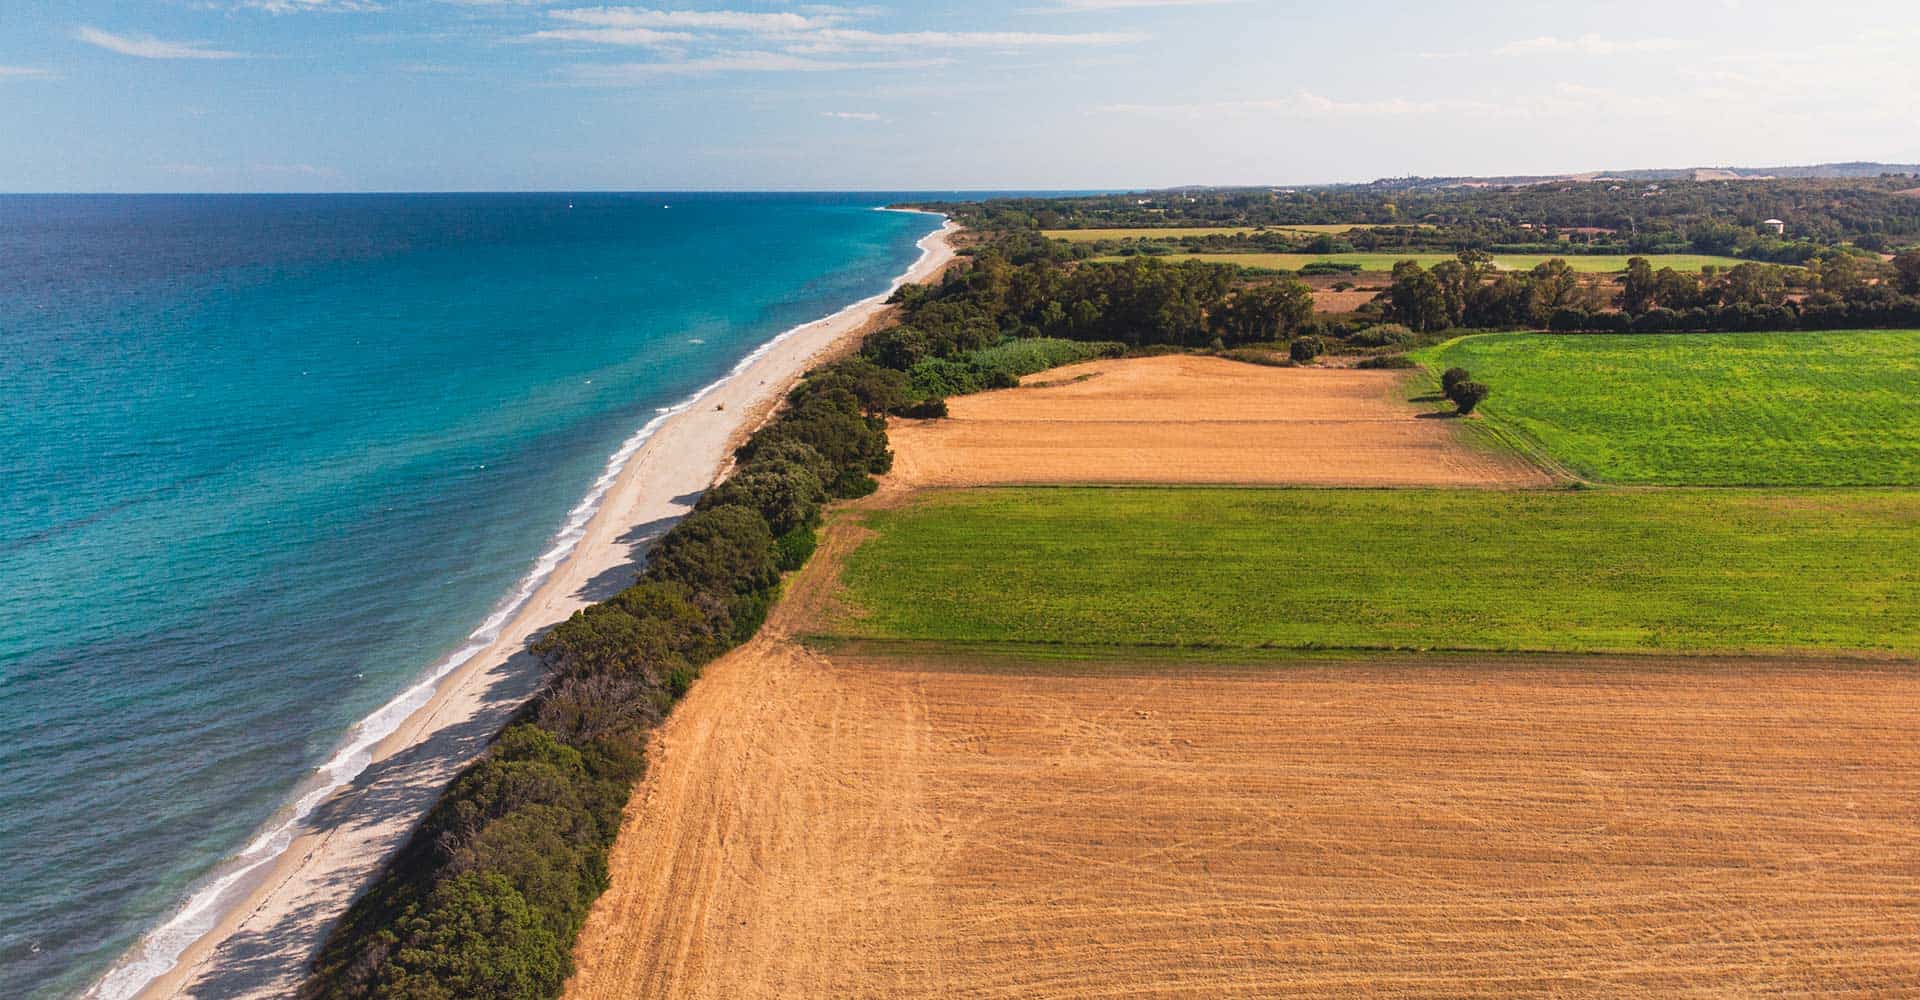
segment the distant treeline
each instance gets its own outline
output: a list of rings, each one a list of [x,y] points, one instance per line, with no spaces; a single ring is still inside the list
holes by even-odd
[[[1905,193],[1920,183],[1908,175],[1864,178],[1713,181],[1565,181],[1494,187],[1399,188],[1364,185],[1291,188],[1190,189],[1079,197],[998,199],[940,206],[976,229],[1020,230],[1153,227],[1273,227],[1342,224],[1438,227],[1425,233],[1404,229],[1342,236],[1354,249],[1372,251],[1422,247],[1530,252],[1510,248],[1545,245],[1564,232],[1575,243],[1630,253],[1695,252],[1733,255],[1784,263],[1806,259],[1803,250],[1853,240],[1873,251],[1920,240],[1920,198]],[[1272,232],[1246,246],[1271,250],[1300,246],[1299,237]],[[1764,223],[1773,218],[1786,222],[1786,239],[1776,237]]]
[[[866,354],[879,363],[908,370],[927,358],[953,358],[996,345],[1006,339],[1042,337],[1116,343],[1132,348],[1154,345],[1198,347],[1270,342],[1289,336],[1312,320],[1311,289],[1295,280],[1247,280],[1236,266],[1195,261],[1169,262],[1147,259],[1103,263],[1079,260],[1070,247],[1018,233],[977,250],[968,266],[953,270],[938,285],[905,287],[897,299],[903,308],[902,326],[870,339]]]
[[[1858,254],[1833,254],[1800,268],[1750,263],[1692,273],[1663,268],[1656,271],[1645,258],[1633,257],[1619,280],[1618,309],[1593,286],[1584,284],[1562,261],[1548,261],[1527,272],[1495,272],[1486,257],[1469,252],[1427,269],[1410,260],[1394,266],[1391,284],[1381,297],[1382,317],[1421,333],[1456,328],[1546,327],[1551,329],[1655,332],[1820,329],[1920,326],[1920,251],[1908,251],[1890,263]]]

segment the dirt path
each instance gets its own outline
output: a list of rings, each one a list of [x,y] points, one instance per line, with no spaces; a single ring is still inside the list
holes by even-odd
[[[895,422],[889,430],[898,459],[888,485],[898,488],[1040,482],[1297,484],[1301,485],[1522,487],[1551,485],[1551,478],[1522,459],[1468,445],[1452,419],[1434,419],[1406,401],[1405,372],[1268,367],[1207,357],[1178,356],[1100,361],[1058,369],[1030,379],[1045,384],[954,398],[949,420]]]
[[[1920,750],[1920,671],[1875,667],[1736,662],[1413,660],[1268,668],[1029,669],[1016,664],[819,655],[763,639],[718,662],[664,729],[651,780],[632,807],[614,859],[615,882],[590,919],[570,997],[780,997],[1793,995],[1920,990],[1920,779],[1908,764]],[[1731,672],[1766,683],[1709,684]]]

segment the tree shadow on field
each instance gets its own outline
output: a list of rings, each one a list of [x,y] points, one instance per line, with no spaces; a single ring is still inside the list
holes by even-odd
[[[1464,415],[1456,411],[1440,410],[1416,414],[1416,419],[1429,420],[1448,420],[1461,419]]]

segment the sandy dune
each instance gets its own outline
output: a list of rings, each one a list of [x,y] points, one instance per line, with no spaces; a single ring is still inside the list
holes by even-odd
[[[897,457],[889,487],[1058,482],[1139,483],[1143,482],[1393,486],[1543,486],[1553,480],[1516,457],[1469,445],[1453,420],[1424,418],[1420,406],[1408,403],[1404,372],[1268,367],[1207,357],[1166,356],[1091,362],[1031,376],[1023,387],[951,399],[949,420],[895,422],[890,431]]]
[[[615,883],[590,918],[569,997],[1599,996],[1885,995],[1920,989],[1920,829],[1911,815],[1920,782],[1908,764],[1920,750],[1920,672],[1900,668],[1738,661],[1376,660],[1366,664],[1029,668],[1017,664],[815,653],[762,639],[715,665],[669,722],[614,856]]]

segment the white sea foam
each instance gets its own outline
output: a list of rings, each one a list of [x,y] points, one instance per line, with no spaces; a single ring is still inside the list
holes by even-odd
[[[225,862],[168,919],[149,933],[86,993],[87,1000],[127,1000],[174,967],[190,945],[215,928],[229,908],[239,903],[245,879],[283,855],[314,808],[360,775],[370,765],[372,750],[415,712],[429,703],[443,681],[499,638],[500,633],[552,573],[573,553],[604,499],[631,458],[670,418],[691,408],[793,336],[889,298],[933,252],[938,231],[919,241],[921,256],[882,293],[848,305],[830,316],[788,329],[747,354],[723,376],[672,406],[656,408],[656,415],[623,442],[525,577],[452,654],[435,663],[416,683],[350,728],[345,744],[298,787],[303,790],[239,852]]]

